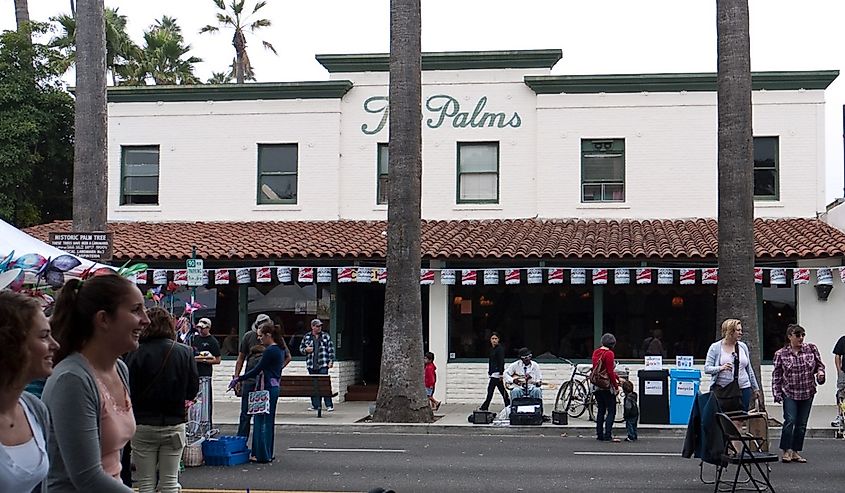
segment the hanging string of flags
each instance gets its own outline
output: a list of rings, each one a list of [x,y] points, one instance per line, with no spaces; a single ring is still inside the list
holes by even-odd
[[[440,285],[499,285],[504,280],[505,285],[532,284],[558,284],[585,285],[589,282],[594,285],[605,285],[611,282],[616,285],[646,285],[655,283],[661,285],[718,285],[718,268],[655,268],[651,267],[625,268],[520,267],[516,268],[485,268],[477,269],[421,268],[420,285],[431,285],[435,283],[435,272],[439,273]],[[387,270],[382,267],[309,267],[265,266],[206,270],[206,285],[227,285],[231,283],[242,285],[272,283],[274,277],[280,283],[331,283],[335,274],[338,283],[387,283]],[[833,285],[833,271],[837,269],[841,280],[845,284],[845,267],[820,267],[798,268],[754,267],[755,283],[777,286],[809,284],[811,280],[811,271],[815,271],[816,284]],[[165,285],[172,280],[177,285],[188,285],[187,269],[153,269],[151,278],[146,270],[135,274],[135,283],[140,284]]]

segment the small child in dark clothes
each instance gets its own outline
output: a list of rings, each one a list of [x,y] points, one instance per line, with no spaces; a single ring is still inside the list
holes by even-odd
[[[621,384],[624,395],[623,412],[623,416],[625,420],[627,435],[625,441],[630,442],[637,441],[637,426],[639,411],[637,400],[637,394],[634,390],[633,385],[629,380],[623,380]]]

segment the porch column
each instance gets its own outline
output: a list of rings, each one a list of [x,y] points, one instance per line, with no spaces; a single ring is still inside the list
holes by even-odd
[[[448,383],[448,362],[449,358],[448,349],[448,306],[448,287],[437,282],[429,286],[429,350],[435,354],[435,364],[437,368],[437,382],[435,392],[435,398],[445,403],[446,399]],[[434,269],[442,268],[442,262],[432,261],[430,267]]]

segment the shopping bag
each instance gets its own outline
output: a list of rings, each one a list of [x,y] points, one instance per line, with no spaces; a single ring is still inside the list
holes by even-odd
[[[247,414],[251,415],[260,414],[269,414],[270,410],[270,392],[267,390],[255,390],[257,391],[250,392],[248,396],[248,407]]]

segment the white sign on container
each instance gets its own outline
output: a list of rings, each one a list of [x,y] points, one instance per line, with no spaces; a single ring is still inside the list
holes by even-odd
[[[693,364],[693,356],[676,356],[676,366],[679,368],[692,368]]]
[[[645,395],[663,395],[663,381],[657,380],[658,381],[649,380],[644,381],[644,391]]]
[[[694,396],[694,382],[682,381],[676,381],[676,395],[681,396]]]
[[[662,366],[662,356],[644,356],[644,364],[647,369],[660,369]]]

